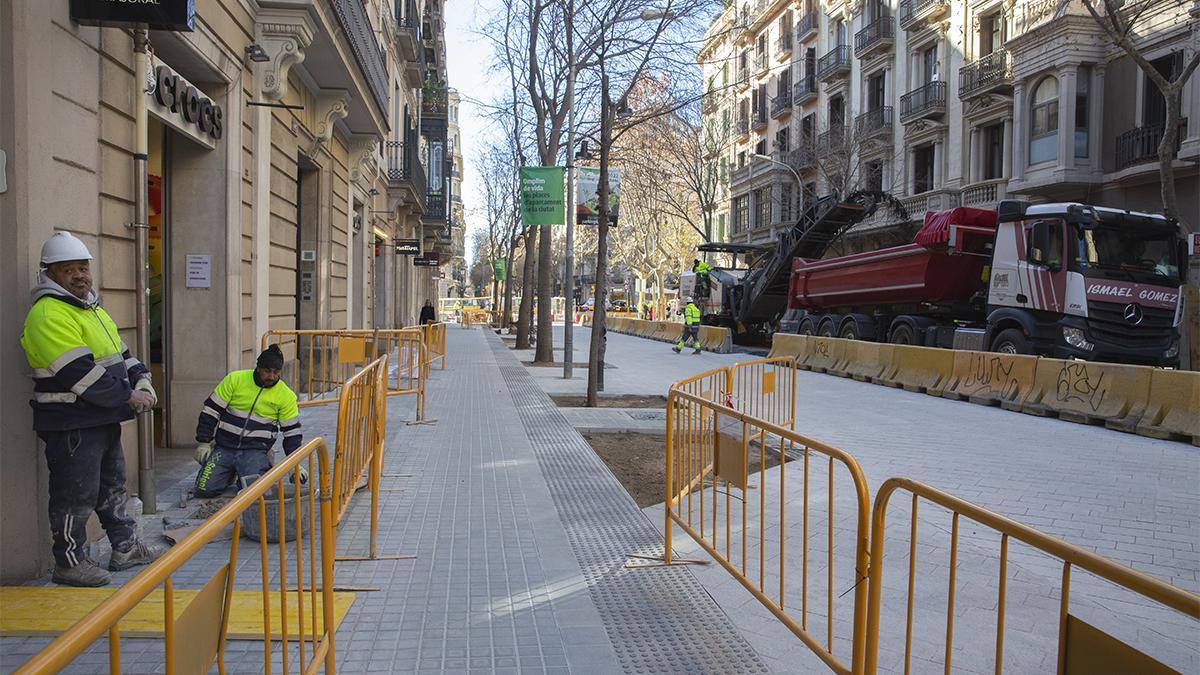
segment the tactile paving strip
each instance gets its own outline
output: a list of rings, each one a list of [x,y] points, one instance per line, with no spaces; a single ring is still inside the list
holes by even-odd
[[[664,544],[660,535],[602,461],[497,337],[490,340],[499,366],[530,439],[561,520],[621,667],[628,673],[689,672],[746,673],[770,672],[751,646],[685,566],[626,570],[627,554],[660,555]]]

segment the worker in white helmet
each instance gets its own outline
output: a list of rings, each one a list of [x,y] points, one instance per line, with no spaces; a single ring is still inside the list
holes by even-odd
[[[91,253],[81,239],[62,231],[52,236],[42,247],[40,280],[32,292],[33,305],[26,318],[20,339],[32,371],[34,429],[44,444],[49,474],[49,512],[55,562],[54,582],[74,586],[101,586],[110,582],[110,574],[86,557],[86,522],[95,511],[114,549],[107,570],[117,571],[153,561],[162,552],[137,540],[134,520],[126,513],[125,461],[121,441],[121,423],[150,410],[157,400],[147,367],[132,356],[94,290],[90,269]]]
[[[683,333],[673,351],[679,354],[685,346],[692,345],[694,349],[693,354],[700,354],[702,345],[699,335],[701,323],[701,311],[694,301],[693,297],[689,296],[685,298],[686,305],[683,310],[684,322]]]

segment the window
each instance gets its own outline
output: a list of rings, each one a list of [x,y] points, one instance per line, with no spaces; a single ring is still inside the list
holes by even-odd
[[[1033,89],[1031,100],[1029,163],[1034,164],[1053,160],[1057,158],[1058,102],[1058,83],[1056,78],[1052,76],[1042,79]]]
[[[800,143],[805,144],[811,144],[815,138],[816,131],[816,124],[815,113],[811,113],[801,118],[800,131]]]
[[[753,224],[754,228],[763,227],[769,225],[771,221],[771,187],[767,186],[753,191],[755,202],[755,220]]]
[[[726,226],[726,215],[722,213],[723,214],[718,214],[718,226],[716,240],[721,241],[725,240]]]
[[[844,100],[840,95],[832,97],[829,101],[829,128],[840,127],[844,125]]]
[[[766,31],[758,36],[756,43],[756,67],[761,69],[765,67],[768,54],[768,49],[767,40],[768,36]]]
[[[779,38],[780,47],[781,51],[790,51],[792,48],[792,18],[790,12],[785,11],[778,22]]]
[[[791,183],[780,184],[780,222],[789,223],[793,220],[792,201],[792,193],[793,189]]]
[[[982,180],[990,180],[1003,178],[1003,158],[1004,148],[1003,144],[1004,126],[1002,122],[984,127],[982,131],[983,172]]]
[[[920,146],[913,149],[913,194],[919,194],[934,189],[934,170],[935,156],[933,143]]]
[[[1141,126],[1164,125],[1166,118],[1166,106],[1165,99],[1161,92],[1153,82],[1142,75],[1143,89],[1143,105]],[[1154,68],[1169,81],[1174,79],[1181,67],[1180,53],[1175,53],[1150,61]]]
[[[979,57],[987,56],[1000,49],[1003,44],[1003,21],[1001,13],[999,11],[979,17]]]
[[[804,75],[806,78],[815,77],[817,59],[815,47],[808,47],[805,53],[804,60]]]
[[[786,153],[791,149],[790,138],[790,128],[785,126],[776,132],[775,141],[776,150],[780,153]]]
[[[1078,69],[1076,81],[1075,115],[1074,126],[1074,158],[1087,158],[1089,154],[1089,130],[1088,125],[1089,111],[1088,107],[1089,99],[1091,68],[1084,66]]]
[[[732,219],[732,233],[738,233],[744,231],[749,228],[749,195],[739,195],[734,198],[733,202]]]
[[[744,151],[739,151],[737,154],[737,168],[740,169],[745,167],[746,163],[746,157],[747,153]]]
[[[933,45],[923,50],[919,55],[920,63],[920,80],[917,85],[922,86],[938,80],[938,67],[937,46]]]
[[[837,46],[845,46],[847,43],[847,28],[845,22],[841,19],[833,19],[832,21],[834,34]]]
[[[784,97],[790,94],[791,88],[791,72],[790,67],[780,72],[777,83],[777,96]]]
[[[720,163],[720,167],[719,180],[722,184],[728,181],[729,161],[727,157],[722,157]]]
[[[865,186],[867,190],[872,190],[878,192],[883,192],[883,162],[879,160],[875,160],[868,163],[866,166]]]
[[[885,77],[883,71],[869,77],[867,89],[867,109],[870,111],[878,110],[883,106],[886,100],[885,95]]]
[[[768,142],[766,138],[762,138],[758,140],[755,146],[755,154],[766,155],[768,151]]]
[[[726,87],[729,83],[729,63],[724,63],[722,67],[722,85]]]

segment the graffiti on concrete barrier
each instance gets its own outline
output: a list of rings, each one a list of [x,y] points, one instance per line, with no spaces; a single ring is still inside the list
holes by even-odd
[[[1001,357],[979,353],[971,355],[970,368],[960,387],[961,393],[971,395],[983,393],[996,395],[1004,399],[1015,399],[1020,389],[1019,378],[1013,376],[1014,363]]]
[[[1087,364],[1082,362],[1071,362],[1063,365],[1060,371],[1057,382],[1057,399],[1060,403],[1064,403],[1076,401],[1090,407],[1093,412],[1097,412],[1103,403],[1108,388],[1105,382],[1105,374],[1102,370],[1097,376],[1089,372]]]
[[[829,351],[829,342],[823,340],[819,340],[814,343],[813,351],[815,355],[827,357],[829,356],[828,349]]]

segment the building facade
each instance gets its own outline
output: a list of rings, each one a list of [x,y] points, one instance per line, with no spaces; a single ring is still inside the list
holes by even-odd
[[[431,143],[420,133],[431,82],[445,84],[444,48],[438,0],[214,0],[198,3],[192,32],[149,31],[152,77],[143,81],[135,74],[132,31],[75,23],[66,0],[17,0],[0,5],[0,148],[6,160],[0,187],[0,223],[8,241],[1,254],[4,324],[0,347],[0,420],[0,499],[6,538],[32,543],[0,550],[0,577],[7,582],[39,576],[49,563],[45,470],[31,426],[29,371],[17,339],[37,275],[40,245],[57,230],[71,231],[92,250],[94,284],[126,343],[134,346],[136,249],[133,236],[135,109],[145,105],[150,115],[148,160],[150,347],[137,356],[151,366],[160,401],[154,416],[155,446],[191,447],[199,405],[226,371],[252,366],[263,334],[270,329],[327,329],[389,327],[415,323],[421,299],[437,290],[425,271],[392,251],[392,240],[415,237],[433,251],[441,244],[426,232],[440,221],[429,215],[425,177],[434,153],[420,154]],[[125,442],[131,493],[139,493],[136,433],[129,424]],[[396,154],[406,161],[404,176],[394,176]]]
[[[779,229],[791,226],[809,200],[818,195],[871,188],[900,198],[908,217],[882,212],[851,230],[832,254],[906,241],[925,212],[962,205],[989,208],[1008,195],[1040,201],[1071,200],[1130,209],[1161,211],[1156,151],[1164,119],[1164,101],[1154,86],[1110,40],[1077,0],[861,0],[846,2],[762,0],[732,3],[710,29],[703,54],[714,53],[732,39],[733,79],[705,98],[705,123],[732,117],[732,142],[710,161],[729,164],[728,241],[770,245]],[[1138,45],[1161,72],[1170,73],[1200,48],[1196,3],[1166,3],[1163,10],[1138,25]],[[1200,225],[1200,78],[1192,77],[1181,96],[1183,115],[1176,172],[1182,216],[1194,227]],[[715,67],[702,55],[706,79]]]

